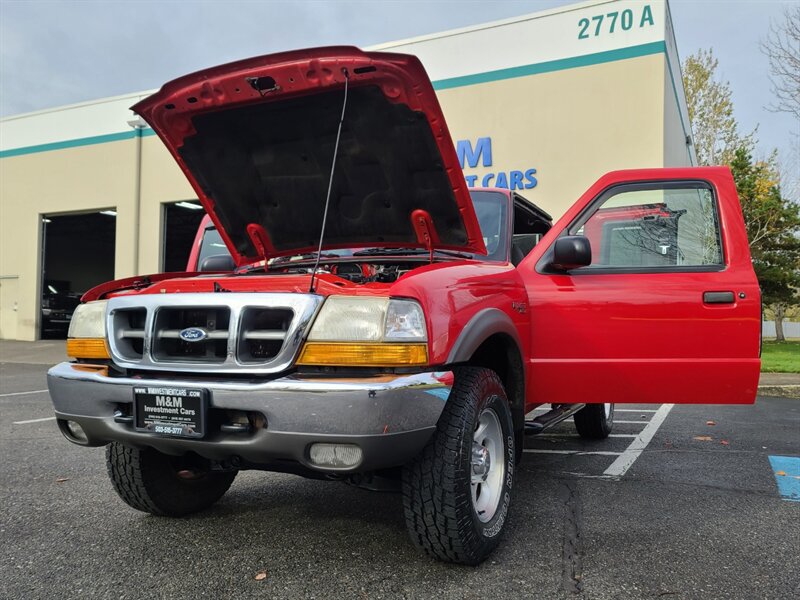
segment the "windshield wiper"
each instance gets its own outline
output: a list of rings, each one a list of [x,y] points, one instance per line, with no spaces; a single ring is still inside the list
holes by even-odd
[[[317,254],[315,251],[310,253],[281,256],[270,260],[267,265],[270,269],[275,266],[285,265],[287,263],[301,262],[316,258]],[[339,258],[341,255],[329,253],[322,253],[319,257],[322,259]]]
[[[388,248],[376,247],[358,251],[353,253],[353,256],[386,256],[409,255],[428,255],[432,252],[428,249],[416,248]],[[466,259],[470,259],[475,258],[471,254],[454,251],[439,249],[434,249],[432,253],[436,254]]]
[[[242,267],[235,271],[235,274],[247,274],[255,271],[262,270],[266,272],[275,267],[286,266],[295,262],[299,263],[316,258],[317,254],[316,252],[309,253],[281,256],[271,259],[265,264],[255,263]],[[341,255],[325,253],[320,255],[321,259],[339,258]]]

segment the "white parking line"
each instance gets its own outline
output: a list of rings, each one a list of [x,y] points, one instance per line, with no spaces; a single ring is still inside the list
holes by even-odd
[[[48,391],[49,390],[45,389],[43,390],[39,390],[19,392],[8,393],[0,394],[0,397],[6,397],[24,395],[30,394],[34,394],[48,392]]]
[[[616,408],[615,406],[615,412],[630,412],[649,413],[653,413],[657,412],[657,409],[636,409]],[[527,413],[530,414],[536,412],[548,412],[552,409],[545,407],[538,407]]]
[[[525,448],[522,452],[529,453],[550,454],[573,455],[590,455],[613,456],[620,456],[622,452],[600,451],[591,451],[569,450],[561,450],[535,449]]]
[[[26,420],[15,422],[12,423],[16,425],[24,424],[28,424],[47,421],[54,420],[57,418],[53,416],[51,417],[42,418],[36,419]]]
[[[604,475],[611,477],[622,477],[633,464],[645,449],[675,404],[663,404],[655,413],[655,414],[645,427],[622,454],[605,470]]]
[[[534,438],[541,439],[539,438],[558,439],[574,439],[576,440],[580,438],[580,435],[576,433],[573,434],[569,433],[563,433],[553,432],[551,433],[544,433],[536,434]],[[611,434],[607,437],[614,438],[633,438],[637,437],[637,434]]]

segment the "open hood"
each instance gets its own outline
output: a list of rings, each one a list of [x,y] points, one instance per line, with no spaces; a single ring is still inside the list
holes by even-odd
[[[348,96],[334,176],[323,249],[372,246],[437,248],[486,253],[480,229],[447,125],[428,77],[416,56],[385,53],[366,53],[354,47],[329,47],[276,54],[230,63],[185,76],[164,85],[161,90],[132,107],[160,136],[185,173],[239,265],[278,255],[303,253],[317,250],[346,80]]]

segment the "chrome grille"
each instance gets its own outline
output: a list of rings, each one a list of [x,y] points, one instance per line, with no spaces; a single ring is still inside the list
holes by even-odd
[[[230,312],[229,307],[209,307],[169,308],[165,307],[158,310],[155,317],[152,339],[152,356],[158,361],[178,361],[187,360],[217,363],[226,361],[229,334]],[[198,341],[184,341],[181,337],[181,331],[188,328],[199,328],[206,332],[206,337]]]
[[[114,315],[112,331],[116,333],[118,342],[117,347],[121,355],[130,360],[137,360],[142,358],[144,349],[145,333],[145,327],[147,312],[144,308],[120,309]]]
[[[241,363],[249,363],[258,362],[275,356],[283,345],[294,316],[293,311],[288,309],[251,307],[245,309],[242,314],[237,355]]]
[[[294,359],[311,322],[322,301],[322,297],[310,294],[271,293],[224,293],[202,294],[189,293],[119,297],[109,300],[107,318],[109,345],[114,362],[123,367],[144,369],[217,373],[231,372],[244,373],[273,373],[289,368]],[[180,333],[191,328],[201,328],[204,335],[199,339],[187,342]]]

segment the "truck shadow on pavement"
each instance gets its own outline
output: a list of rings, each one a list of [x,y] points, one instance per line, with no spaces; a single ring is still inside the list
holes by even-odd
[[[221,556],[238,556],[243,561],[254,555],[262,557],[267,564],[276,561],[300,564],[307,560],[322,561],[337,557],[350,563],[368,559],[370,569],[391,573],[402,563],[402,570],[423,568],[426,572],[474,571],[474,569],[437,562],[425,556],[413,547],[405,527],[401,494],[363,490],[341,483],[310,480],[288,475],[247,472],[240,475],[226,496],[211,509],[183,519],[161,518],[124,511],[123,519],[128,522],[118,540],[134,553],[145,552],[154,558],[153,537],[165,538],[181,546],[193,546],[195,551]],[[510,528],[501,545],[485,565],[506,561],[504,557],[522,553],[532,560],[539,551],[529,546],[531,538],[537,530],[546,531],[558,524],[561,515],[558,510],[551,510],[559,501],[559,484],[543,486],[534,473],[521,473],[516,482],[514,504],[509,517]],[[169,545],[161,548],[162,559],[175,560]],[[536,506],[544,515],[532,514]]]

